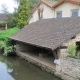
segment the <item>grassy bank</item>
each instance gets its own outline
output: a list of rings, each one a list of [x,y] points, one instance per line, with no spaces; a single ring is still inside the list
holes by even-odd
[[[14,53],[15,51],[13,44],[13,42],[9,39],[7,37],[12,34],[18,31],[20,29],[16,27],[13,28],[5,30],[0,30],[0,51],[4,50],[2,51],[4,51],[4,55],[6,55],[6,56],[10,53]]]

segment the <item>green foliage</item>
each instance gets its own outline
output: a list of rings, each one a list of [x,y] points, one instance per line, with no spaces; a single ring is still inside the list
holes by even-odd
[[[0,41],[0,50],[2,50],[5,46],[6,44],[2,41]]]
[[[8,13],[7,16],[9,18],[7,18],[6,22],[8,26],[8,28],[11,28],[17,25],[17,11],[15,10],[12,14]]]
[[[76,48],[77,48],[76,44],[72,44],[74,43],[70,44],[69,43],[67,51],[70,55],[71,56],[73,56],[76,52]]]
[[[12,34],[19,30],[20,29],[16,27],[14,28],[13,28],[5,30],[1,30],[0,33],[0,40],[5,41],[5,42],[9,40],[8,39],[7,37]]]
[[[12,43],[12,41],[7,38],[8,36],[18,31],[20,29],[16,27],[14,28],[13,28],[5,30],[0,31],[0,50],[3,49],[4,49],[4,55],[8,55],[8,54],[16,52],[15,51],[15,49]]]
[[[80,59],[80,51],[76,51],[77,45],[73,43],[71,44],[69,44],[68,47],[67,51],[69,54],[69,56],[77,59]]]
[[[27,24],[27,20],[29,16],[29,14],[28,1],[26,0],[19,0],[18,15],[17,19],[18,25],[18,26],[22,27]]]
[[[14,54],[16,50],[13,45],[8,44],[8,46],[4,41],[0,41],[0,50],[1,52],[3,48],[4,52],[3,56],[4,55],[7,56],[11,54]]]
[[[7,15],[8,17],[7,21],[6,21],[8,25],[8,28],[12,28],[12,27],[16,26],[17,22],[16,16],[17,18],[17,13],[12,13],[14,14],[9,14]],[[16,15],[15,16],[15,14],[16,14]]]
[[[80,51],[77,51],[75,58],[80,59]]]
[[[5,22],[1,22],[0,25],[4,27],[6,23]]]
[[[3,3],[2,6],[1,4],[2,10],[0,10],[4,13],[8,13],[8,9],[7,5]]]
[[[7,19],[6,17],[5,23],[9,24],[8,25],[8,27],[12,28],[12,27],[16,26],[17,22],[17,10],[18,9],[14,8],[14,12],[13,13],[9,13],[7,9],[8,9],[6,5],[4,4],[2,4],[2,11],[5,15],[6,14]],[[5,26],[4,23],[1,23],[1,24]]]
[[[9,54],[14,54],[16,50],[13,45],[11,46],[7,45],[9,46],[5,46],[4,49],[4,54],[3,55],[7,56]]]
[[[31,1],[27,0],[29,1],[29,9],[31,10],[34,6],[39,0],[29,0]]]

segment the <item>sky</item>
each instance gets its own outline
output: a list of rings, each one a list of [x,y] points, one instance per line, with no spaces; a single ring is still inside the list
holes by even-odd
[[[14,11],[14,7],[17,7],[17,3],[12,0],[0,0],[0,14],[2,11],[1,12],[2,8],[1,5],[4,4],[6,4],[4,5],[8,7],[8,11],[12,13]]]

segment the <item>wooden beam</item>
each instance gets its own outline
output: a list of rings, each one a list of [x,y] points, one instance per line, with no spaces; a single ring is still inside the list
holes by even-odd
[[[53,53],[54,58],[57,59],[58,59],[57,50],[54,50]]]

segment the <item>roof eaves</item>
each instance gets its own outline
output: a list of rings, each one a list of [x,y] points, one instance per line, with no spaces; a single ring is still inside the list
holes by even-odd
[[[51,8],[53,8],[53,7],[49,5],[45,2],[43,0],[39,0],[39,1],[33,8],[30,13],[32,14],[38,6],[42,3]]]
[[[30,18],[31,20],[32,15],[33,14],[31,14],[28,19],[27,22],[29,23]]]
[[[64,2],[64,0],[60,0],[59,2],[52,6],[52,8],[54,8],[58,6],[62,3]]]
[[[38,45],[29,43],[27,43],[24,41],[19,40],[11,38],[8,36],[8,39],[14,40],[15,41],[24,43],[30,45],[37,47],[44,48],[45,49],[52,50],[54,49],[50,48]]]
[[[73,0],[65,0],[68,2],[75,4],[80,4],[80,2]]]
[[[41,1],[38,1],[32,9],[30,13],[32,14],[35,10],[41,3]]]
[[[71,38],[75,36],[79,33],[80,33],[80,31],[78,32],[77,32],[73,35],[69,37],[65,40],[53,48],[51,48],[53,52],[54,49],[55,51],[55,49],[60,47],[61,45],[62,47],[62,44],[70,40],[71,40]]]
[[[49,5],[42,0],[41,1],[41,2],[51,8],[53,7]]]
[[[75,36],[79,33],[80,33],[80,31],[78,32],[77,32],[73,35],[71,36],[67,39],[62,42],[56,46],[54,46],[56,47],[51,49],[54,50],[59,47],[64,43],[70,40],[71,40],[71,38]]]
[[[58,6],[64,2],[67,2],[79,5],[80,3],[80,2],[73,0],[60,0],[59,2],[52,6],[52,8],[54,8]]]

